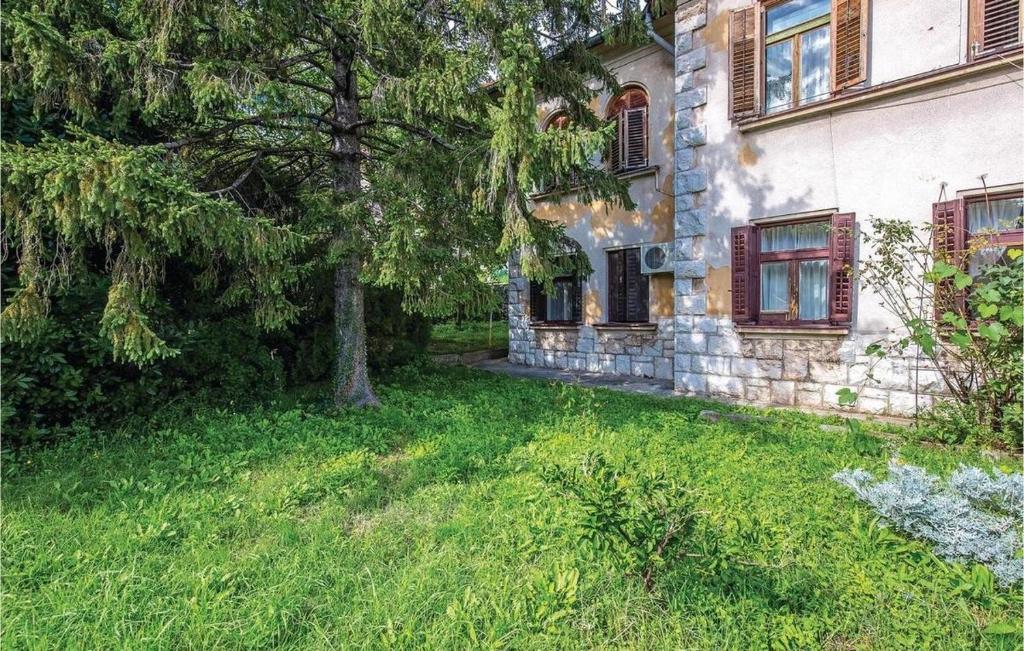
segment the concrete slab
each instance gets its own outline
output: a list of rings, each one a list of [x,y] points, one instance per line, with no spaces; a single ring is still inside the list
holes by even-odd
[[[471,366],[482,370],[517,377],[557,381],[595,388],[601,388],[624,392],[665,397],[675,397],[672,381],[637,377],[524,366],[511,364],[505,359],[479,361]]]

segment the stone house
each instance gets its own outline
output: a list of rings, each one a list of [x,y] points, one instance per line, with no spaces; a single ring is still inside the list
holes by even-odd
[[[689,0],[652,25],[667,42],[626,50],[608,47],[601,52],[625,90],[620,97],[600,97],[593,109],[619,124],[619,143],[605,164],[628,179],[637,210],[628,213],[580,203],[572,195],[536,197],[536,214],[560,221],[589,258],[594,271],[588,278],[560,278],[551,297],[510,265],[510,363],[668,379],[679,393],[720,397],[742,402],[823,409],[838,408],[836,390],[865,384],[868,343],[897,335],[898,323],[857,280],[858,261],[870,254],[863,238],[871,218],[899,218],[951,226],[950,246],[965,248],[974,232],[999,230],[996,249],[1024,241],[1024,144],[1021,0]],[[909,416],[943,393],[939,376],[911,349],[904,358],[883,361],[862,391],[857,411]],[[549,128],[558,117],[555,103],[540,106],[537,128]]]

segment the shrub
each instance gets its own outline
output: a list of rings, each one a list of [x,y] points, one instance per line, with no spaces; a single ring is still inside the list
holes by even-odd
[[[835,480],[851,488],[859,499],[869,504],[889,523],[913,537],[931,542],[937,555],[951,562],[974,561],[986,565],[1003,585],[1015,584],[1024,578],[1024,560],[1018,556],[1021,545],[1018,523],[1024,498],[1024,476],[1019,474],[1005,475],[997,471],[995,479],[978,469],[961,466],[944,487],[940,480],[918,467],[890,462],[888,481],[876,481],[868,471],[846,469],[834,475]]]
[[[922,231],[903,220],[873,220],[871,224],[874,235],[865,235],[865,240],[873,246],[873,254],[861,264],[859,279],[879,297],[882,307],[898,318],[905,334],[897,339],[885,339],[871,344],[866,351],[877,362],[891,356],[900,356],[915,346],[939,373],[950,400],[931,413],[938,439],[960,443],[971,437],[1012,449],[1022,448],[1022,399],[1024,392],[1024,256],[1019,248],[1009,248],[997,262],[983,265],[974,277],[966,273],[968,257],[979,252],[977,244],[956,261],[936,256],[932,244],[932,228]],[[856,401],[856,392],[840,390],[840,403],[850,404]],[[869,368],[866,381],[873,379]]]
[[[577,499],[586,514],[580,525],[583,531],[582,538],[602,551],[611,552],[627,573],[640,577],[647,592],[653,591],[655,576],[683,553],[696,518],[689,491],[656,472],[632,480],[620,470],[609,465],[600,454],[587,455],[580,467],[569,470],[556,466],[545,471],[545,479],[557,486],[562,494]]]

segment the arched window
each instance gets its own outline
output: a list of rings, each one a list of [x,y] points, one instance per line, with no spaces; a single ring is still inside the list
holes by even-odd
[[[553,179],[547,184],[546,191],[550,191],[557,187],[569,188],[573,188],[580,185],[580,175],[575,171],[571,171],[564,177]],[[544,131],[562,129],[568,128],[572,123],[570,116],[564,111],[559,111],[549,117],[544,127]]]
[[[545,127],[545,130],[554,129],[563,129],[568,127],[571,122],[569,115],[561,110],[550,117]]]
[[[609,106],[608,119],[616,123],[616,135],[611,147],[610,158],[610,167],[614,173],[642,168],[648,166],[648,97],[643,89],[636,87],[627,87]]]

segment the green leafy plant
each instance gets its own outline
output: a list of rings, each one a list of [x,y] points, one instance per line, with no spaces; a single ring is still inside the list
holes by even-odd
[[[1013,449],[1021,449],[1024,339],[1024,257],[1020,248],[1011,247],[995,262],[980,265],[975,275],[967,273],[969,257],[992,245],[975,243],[957,259],[946,259],[932,248],[933,227],[923,230],[906,221],[875,219],[871,223],[873,234],[864,236],[874,253],[860,265],[859,279],[880,298],[882,307],[897,317],[902,326],[902,336],[871,343],[864,352],[873,360],[867,372],[865,383],[871,382],[878,363],[916,349],[939,375],[950,400],[933,411],[934,420],[948,441],[961,442],[972,436]],[[859,394],[848,387],[836,392],[840,405],[854,405]]]
[[[655,576],[683,554],[696,518],[690,491],[658,472],[633,478],[610,464],[599,454],[589,454],[579,467],[569,470],[556,466],[545,471],[545,478],[557,487],[563,495],[571,496],[579,502],[586,514],[580,525],[583,531],[582,538],[599,550],[612,553],[626,572],[639,577],[648,592],[654,591]]]

